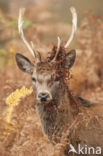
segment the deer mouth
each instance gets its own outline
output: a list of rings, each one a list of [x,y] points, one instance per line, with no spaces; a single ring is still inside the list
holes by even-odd
[[[43,105],[49,105],[51,101],[52,100],[44,100],[39,102]]]
[[[47,104],[51,103],[52,100],[51,99],[45,100],[47,99],[42,99],[41,101],[40,99],[36,101],[38,102],[36,103],[43,105],[49,105]]]

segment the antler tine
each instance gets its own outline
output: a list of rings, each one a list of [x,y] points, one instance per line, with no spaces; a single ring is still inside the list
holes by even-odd
[[[56,59],[57,55],[58,55],[61,43],[60,37],[58,35],[57,40],[58,40],[57,49],[55,56],[52,61],[53,63]]]
[[[57,38],[58,41],[57,50],[55,57],[56,58],[58,54],[60,48],[61,42],[61,40],[59,36]]]
[[[31,42],[31,46],[35,56],[36,59],[37,56],[37,51],[36,53],[35,48],[33,42],[31,40],[30,44]]]
[[[19,35],[20,33],[21,38],[26,46],[29,50],[32,55],[35,56],[36,59],[36,55],[35,52],[29,44],[25,38],[23,31],[23,26],[24,20],[23,22],[22,16],[24,15],[25,9],[26,8],[21,8],[19,12],[18,25]]]
[[[40,61],[41,63],[41,54],[37,51],[35,51],[35,53],[36,61],[39,62]],[[34,45],[32,41],[31,40],[31,44],[33,51],[34,49]]]
[[[73,17],[72,22],[72,32],[70,37],[65,45],[65,48],[67,48],[70,44],[73,39],[75,33],[77,29],[77,16],[76,9],[73,7],[71,7],[70,10],[72,14]]]

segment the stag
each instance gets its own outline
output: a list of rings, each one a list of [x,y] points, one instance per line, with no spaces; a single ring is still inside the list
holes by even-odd
[[[72,25],[72,32],[69,39],[65,45],[61,41],[58,36],[58,42],[57,47],[53,47],[52,51],[51,56],[42,61],[41,54],[35,50],[33,43],[29,44],[25,38],[22,27],[23,23],[22,17],[24,13],[24,9],[21,9],[19,15],[18,26],[20,35],[23,41],[35,59],[35,63],[33,63],[26,57],[19,53],[16,54],[16,61],[18,66],[21,70],[30,74],[32,78],[32,84],[35,98],[36,102],[36,110],[39,115],[43,132],[47,137],[53,145],[60,143],[65,139],[66,146],[65,150],[65,154],[70,155],[72,150],[68,151],[70,147],[72,146],[77,148],[78,144],[82,146],[86,145],[92,147],[96,149],[98,145],[97,153],[95,153],[100,155],[103,149],[103,105],[97,105],[99,104],[89,102],[89,101],[77,96],[73,96],[69,89],[69,88],[66,82],[67,73],[73,65],[75,61],[76,55],[76,51],[74,50],[67,52],[67,49],[71,42],[76,31],[77,27],[77,14],[75,8],[72,7],[71,10],[73,16]],[[94,153],[90,153],[90,155],[94,154]],[[68,148],[67,147],[68,144]]]

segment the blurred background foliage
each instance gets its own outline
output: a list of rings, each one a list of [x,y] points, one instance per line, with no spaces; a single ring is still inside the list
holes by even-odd
[[[63,33],[59,34],[64,38],[64,37],[68,38],[68,33],[64,32],[64,28],[66,31],[68,26],[68,32],[70,31],[69,28],[68,24],[69,22],[71,26],[71,14],[69,10],[70,6],[72,6],[76,7],[78,14],[78,26],[80,25],[82,20],[86,15],[91,13],[95,15],[102,15],[103,13],[103,1],[101,0],[74,0],[25,0],[0,0],[0,70],[5,64],[5,62],[10,64],[11,61],[12,64],[12,57],[13,53],[15,54],[16,49],[14,49],[11,46],[9,50],[6,46],[8,42],[17,37],[18,33],[17,26],[17,21],[19,9],[20,7],[24,7],[28,10],[24,21],[24,29],[28,29],[28,27],[35,27],[40,30],[42,26],[42,28],[44,32],[42,35],[43,42],[51,42],[56,41],[56,35],[57,37],[62,29]],[[58,22],[58,26],[61,23],[63,23],[59,29],[61,29],[59,32],[57,28],[53,27],[53,28],[50,27],[50,31],[52,31],[52,32],[49,33],[48,28],[44,28],[45,24],[49,23],[48,24],[48,27],[52,25]],[[54,32],[54,34],[52,30],[53,29],[57,29]],[[41,25],[37,26],[39,25],[36,23],[41,23]],[[34,14],[32,14],[32,13],[34,9]],[[10,61],[6,60],[10,58]]]
[[[33,61],[33,59],[22,41],[18,33],[18,28],[17,24],[19,8],[25,6],[26,10],[24,17],[24,33],[28,41],[33,41],[36,50],[40,51],[43,58],[47,57],[50,53],[53,46],[57,44],[57,36],[59,36],[65,42],[66,42],[71,32],[71,27],[72,19],[71,14],[69,9],[72,5],[76,8],[78,15],[78,29],[76,34],[68,50],[75,48],[77,53],[76,61],[71,71],[71,78],[68,83],[71,90],[74,93],[88,99],[92,101],[97,101],[103,102],[103,0],[0,0],[0,156],[16,156],[20,155],[24,156],[28,155],[33,156],[37,156],[39,152],[44,156],[58,156],[52,149],[51,144],[50,146],[42,133],[40,123],[36,114],[35,106],[35,102],[33,94],[30,95],[21,100],[18,105],[14,108],[11,119],[11,123],[7,123],[5,119],[8,113],[8,106],[5,101],[8,96],[23,86],[30,88],[31,84],[31,78],[26,74],[20,71],[17,67],[15,61],[15,53],[19,52],[28,57]],[[59,156],[62,155],[59,152]]]

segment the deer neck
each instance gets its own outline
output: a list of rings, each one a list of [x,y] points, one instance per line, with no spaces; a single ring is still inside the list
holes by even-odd
[[[73,114],[72,110],[73,110],[71,106],[72,104],[74,105],[75,101],[74,103],[73,98],[70,92],[66,86],[64,88],[59,91],[59,95],[57,99],[55,99],[49,103],[45,105],[46,104],[42,105],[44,104],[38,104],[36,105],[37,111],[39,115],[44,133],[49,139],[51,141],[53,137],[53,135],[58,135],[60,136],[63,131],[63,129],[66,130],[66,129],[72,122],[74,117]],[[56,138],[57,142],[59,142],[58,139],[57,140]]]

